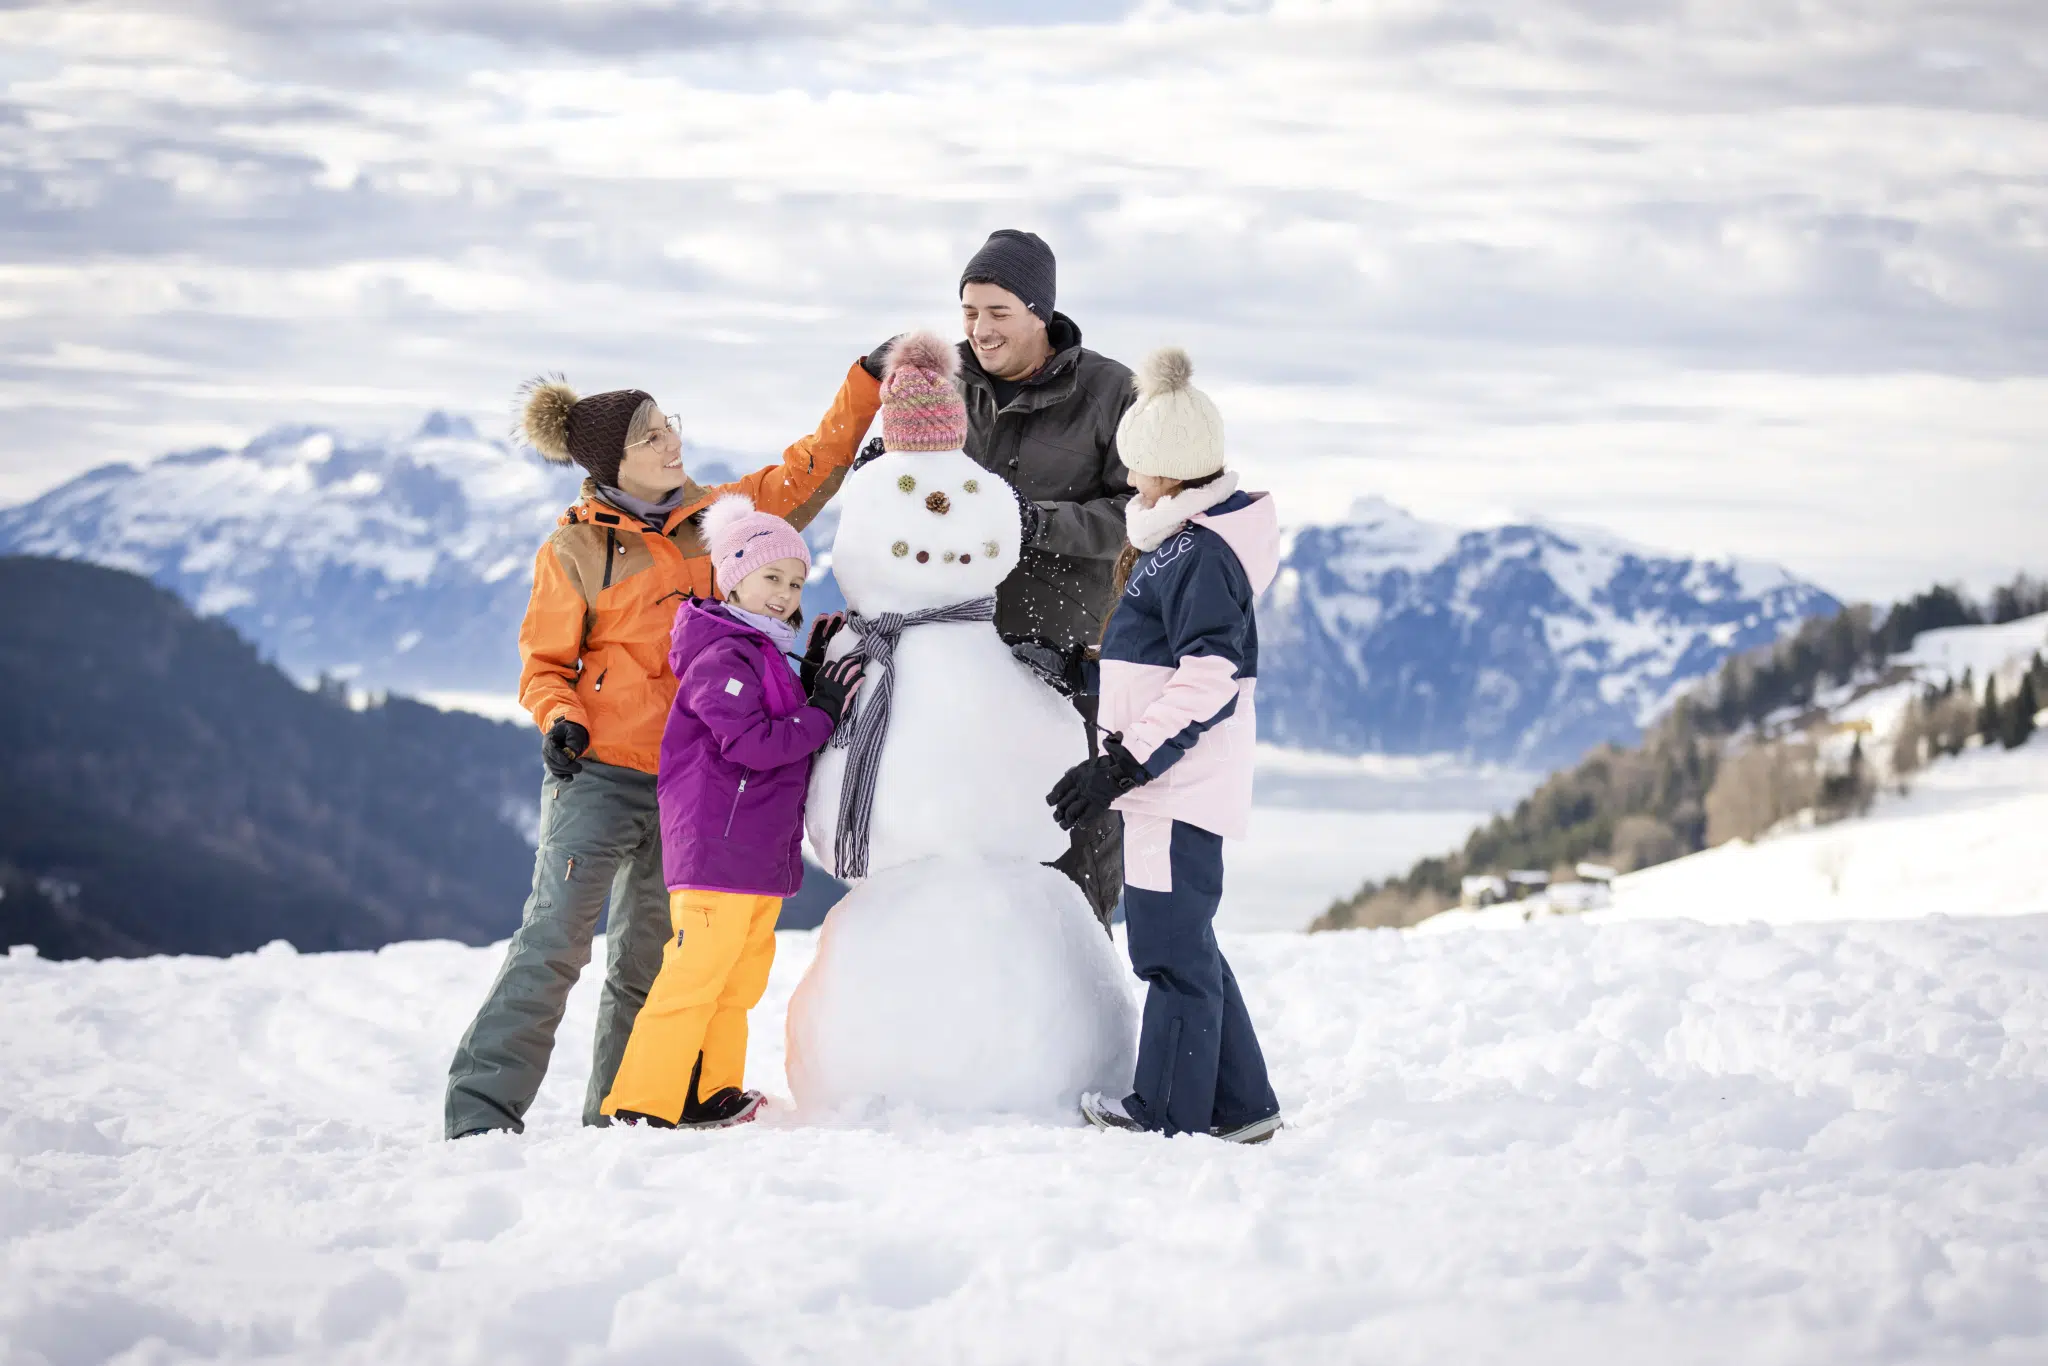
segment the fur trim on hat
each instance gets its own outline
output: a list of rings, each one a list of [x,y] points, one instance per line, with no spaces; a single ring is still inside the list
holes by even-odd
[[[1134,390],[1142,400],[1190,388],[1193,370],[1191,358],[1182,347],[1168,346],[1156,350],[1146,357],[1133,377]]]
[[[737,527],[738,523],[755,512],[755,504],[746,494],[734,493],[719,497],[703,512],[700,525],[706,544],[722,538]]]
[[[901,369],[935,372],[950,382],[957,376],[960,362],[957,349],[935,333],[927,330],[908,333],[896,339],[889,349],[884,362],[884,383]]]
[[[531,447],[553,464],[570,462],[568,425],[570,409],[578,402],[578,397],[560,375],[536,377],[527,381],[518,391],[521,402],[518,423],[519,433]]]

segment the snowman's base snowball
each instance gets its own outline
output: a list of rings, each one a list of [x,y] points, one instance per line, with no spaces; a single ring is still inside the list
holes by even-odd
[[[1070,1118],[1082,1090],[1127,1093],[1134,1065],[1136,1020],[1128,970],[1073,884],[1055,870],[1022,860],[932,859],[891,867],[861,882],[826,916],[813,962],[791,999],[787,1019],[787,1078],[802,1109],[821,1114],[866,1101],[905,1102],[938,1111],[1018,1113]]]

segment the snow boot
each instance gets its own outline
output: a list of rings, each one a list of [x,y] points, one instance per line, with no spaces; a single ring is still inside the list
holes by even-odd
[[[660,1129],[675,1129],[677,1125],[660,1117],[623,1109],[615,1112],[611,1117],[613,1123],[630,1127],[643,1126]]]
[[[1245,1124],[1227,1128],[1219,1127],[1210,1129],[1210,1136],[1223,1141],[1244,1144],[1257,1144],[1266,1142],[1283,1127],[1282,1116],[1277,1113]]]
[[[746,1123],[755,1119],[765,1104],[765,1097],[761,1092],[729,1087],[716,1092],[704,1101],[686,1104],[679,1127],[687,1129],[720,1129]]]
[[[1082,1095],[1079,1108],[1082,1115],[1087,1122],[1099,1129],[1141,1132],[1143,1127],[1128,1114],[1120,1098],[1109,1097],[1099,1092],[1087,1092]]]

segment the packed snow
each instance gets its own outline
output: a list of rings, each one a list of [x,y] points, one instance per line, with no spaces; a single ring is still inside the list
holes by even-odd
[[[811,1124],[787,1108],[734,1132],[583,1131],[576,1123],[596,991],[581,984],[527,1134],[442,1143],[436,1130],[446,1056],[496,967],[498,951],[424,942],[359,954],[52,964],[18,953],[0,971],[0,1362],[281,1358],[315,1362],[1314,1361],[1567,1363],[1645,1352],[1657,1362],[2039,1361],[2048,1340],[2048,922],[1935,917],[1905,922],[1726,927],[1550,921],[1514,934],[1226,936],[1291,1125],[1263,1149],[1125,1135],[998,1116],[940,1118],[904,1105],[858,1122]],[[785,1093],[780,1021],[815,936],[785,933],[749,1061],[754,1082]]]
[[[795,1099],[807,1110],[838,1113],[906,1101],[932,1111],[1024,1114],[1064,1120],[1085,1090],[1127,1091],[1135,1059],[1136,1017],[1118,960],[1081,894],[1064,874],[1019,860],[927,859],[881,871],[852,889],[819,929],[816,957],[790,1003],[787,1037],[789,1082]]]

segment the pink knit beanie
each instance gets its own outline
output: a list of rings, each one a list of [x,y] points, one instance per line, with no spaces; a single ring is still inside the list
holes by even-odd
[[[810,551],[799,533],[783,518],[757,511],[751,499],[742,494],[730,494],[716,500],[702,515],[701,527],[713,562],[715,580],[720,593],[728,593],[751,573],[769,563],[786,558],[799,560],[808,568],[811,563]]]
[[[967,433],[965,408],[955,383],[960,360],[954,347],[930,331],[909,333],[898,339],[887,353],[880,393],[884,446],[889,452],[934,452],[963,449]]]

